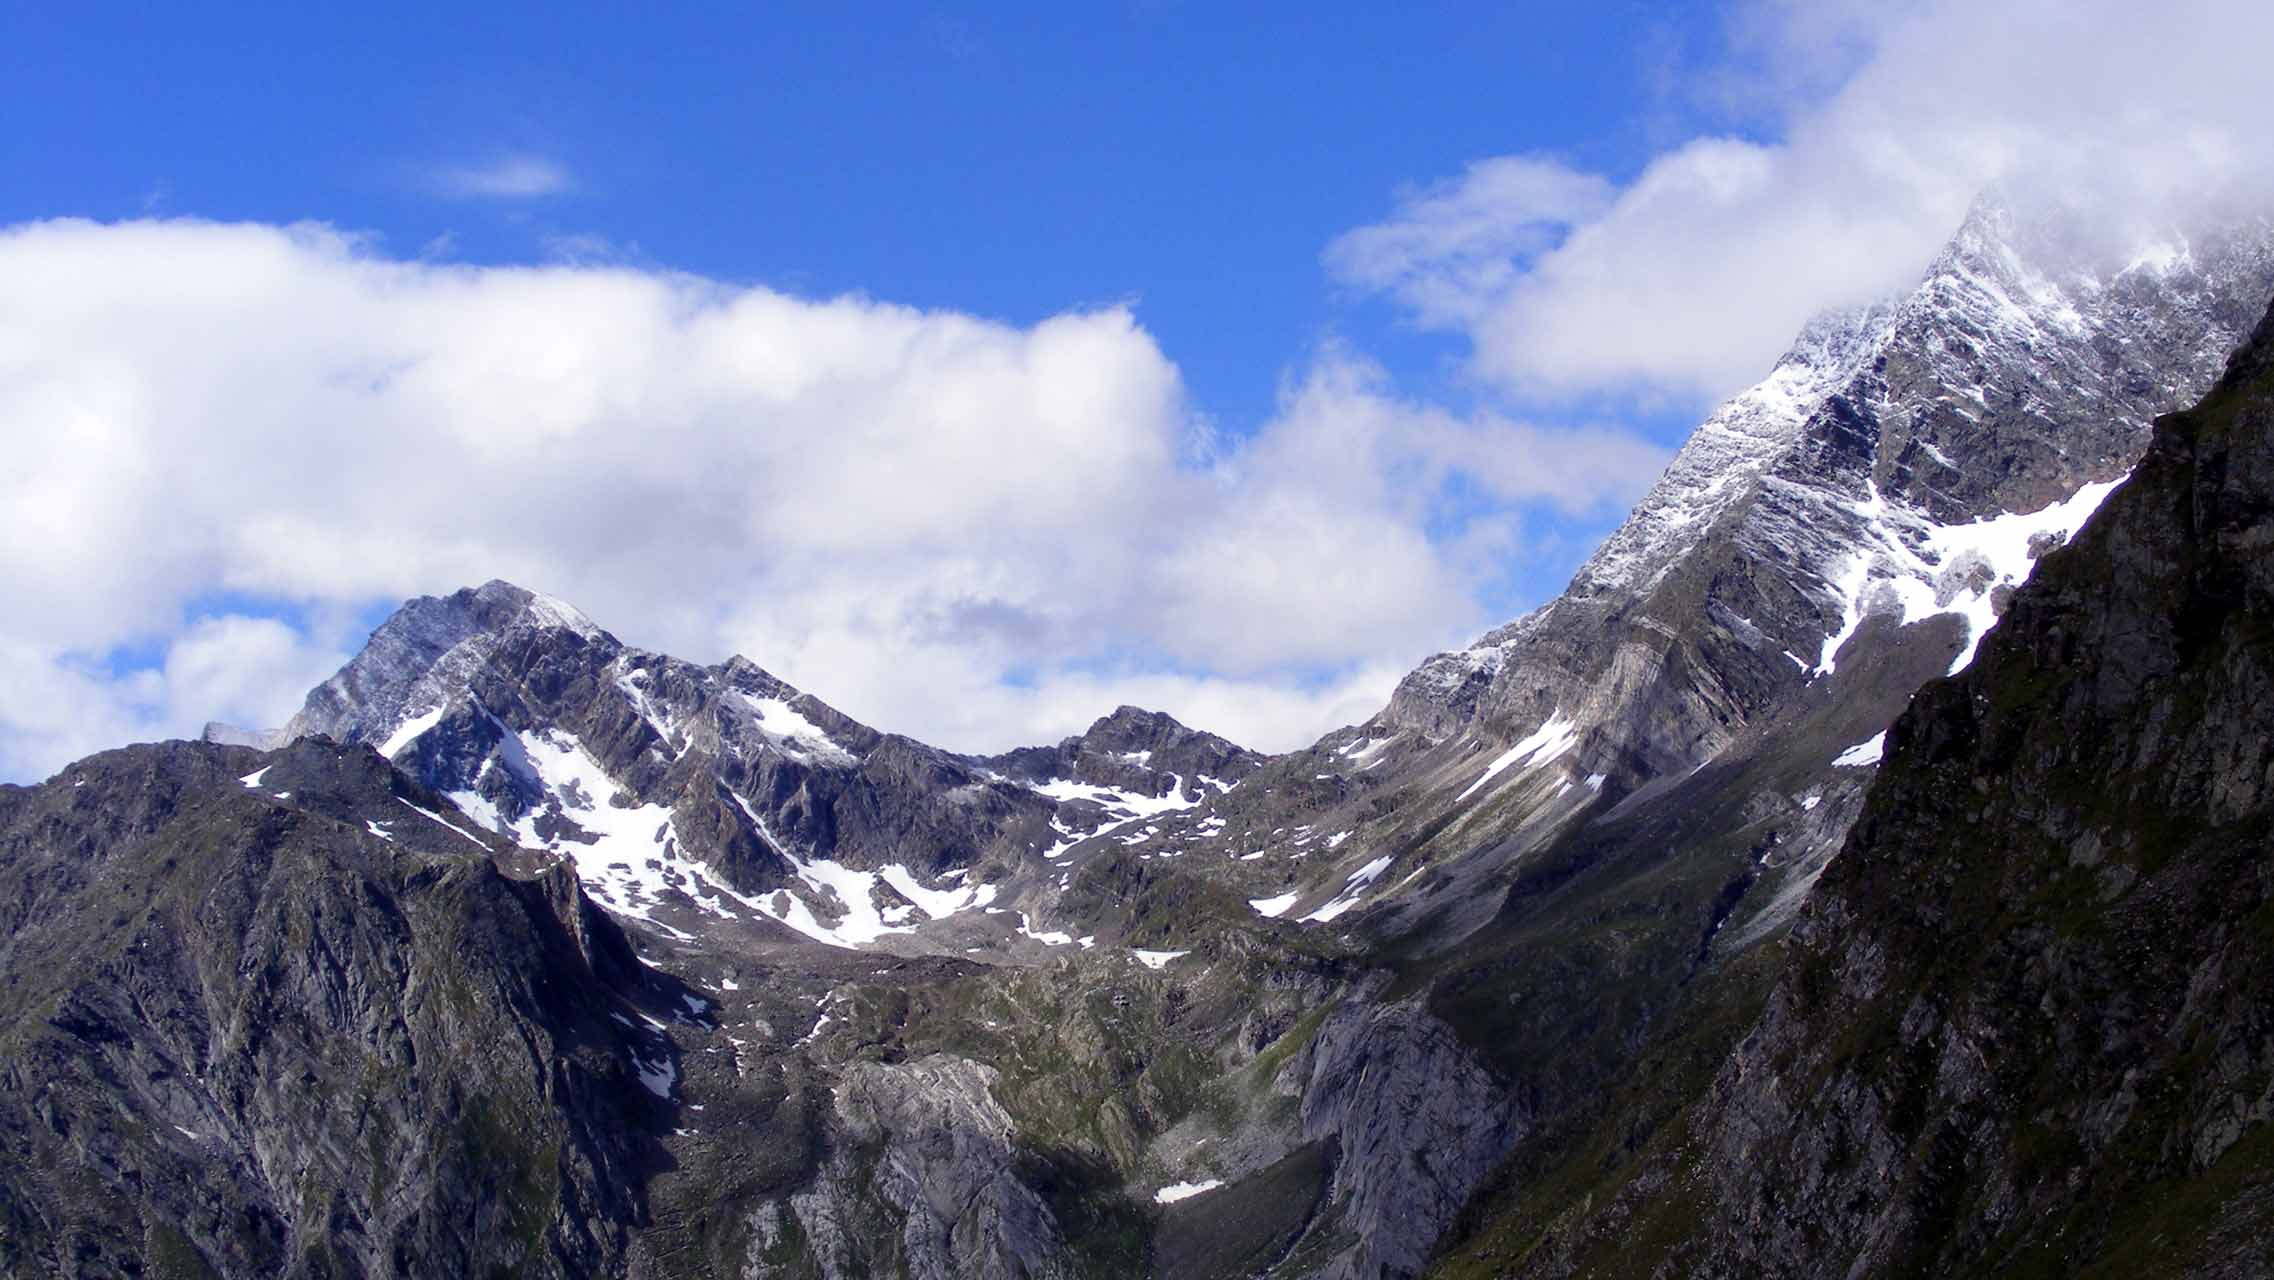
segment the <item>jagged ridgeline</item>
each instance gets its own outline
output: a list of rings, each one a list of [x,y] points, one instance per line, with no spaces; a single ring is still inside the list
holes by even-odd
[[[2265,875],[2249,837],[2265,778],[2263,589],[2256,584],[2257,356],[2196,414],[2150,426],[2205,393],[2274,294],[2274,235],[2262,224],[2107,255],[2057,225],[1985,201],[1908,295],[1813,323],[1765,381],[1718,409],[1562,597],[1412,674],[1375,718],[1275,758],[1131,707],[1058,744],[979,758],[873,730],[741,658],[705,667],[627,646],[569,605],[503,582],[407,603],[286,727],[93,756],[36,788],[0,788],[0,1269],[23,1274],[1372,1277],[1454,1274],[2048,1273],[2215,1274],[2218,1259],[2263,1257],[2256,1159],[2266,1140]]]
[[[2274,1268],[2274,784],[2274,386],[2274,311],[2200,406],[2161,419],[2146,457],[2070,547],[2048,557],[1966,672],[1925,688],[1889,733],[1888,754],[1853,832],[1810,896],[1766,1008],[1709,1081],[1638,1155],[1597,1165],[1590,1180],[1528,1189],[1447,1266],[1448,1273],[1556,1276],[2265,1276]]]

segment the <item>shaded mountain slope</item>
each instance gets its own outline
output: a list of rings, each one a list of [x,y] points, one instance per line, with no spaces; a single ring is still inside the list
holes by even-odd
[[[1592,1199],[1520,1215],[1468,1258],[1505,1275],[2274,1275],[2274,911],[2274,445],[2274,312],[2199,407],[2163,419],[2140,466],[2071,547],[2050,557],[1967,672],[1927,687],[1890,733],[1890,753],[1851,836],[1818,885],[1764,1013],[1686,1116]]]

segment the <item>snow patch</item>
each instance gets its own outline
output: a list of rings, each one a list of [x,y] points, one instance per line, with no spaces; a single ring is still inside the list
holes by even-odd
[[[1346,745],[1337,753],[1354,763],[1363,763],[1385,750],[1392,742],[1396,735],[1377,739],[1366,737],[1360,738]]]
[[[613,682],[632,704],[636,714],[672,749],[674,760],[685,754],[684,737],[679,720],[651,697],[647,684],[651,678],[645,669],[635,669],[617,675]]]
[[[462,790],[445,793],[457,808],[488,829],[502,833],[510,833],[510,825],[505,822],[493,802],[476,791]]]
[[[1835,757],[1832,762],[1833,767],[1864,767],[1878,764],[1883,757],[1886,733],[1883,731],[1867,741],[1847,749]]]
[[[589,617],[573,606],[555,597],[533,592],[522,614],[535,625],[570,630],[588,639],[598,638],[603,632]]]
[[[1162,1204],[1170,1204],[1217,1189],[1224,1184],[1221,1179],[1208,1179],[1200,1182],[1172,1184],[1161,1188],[1154,1193],[1156,1202]]]
[[[1393,859],[1388,854],[1371,860],[1349,876],[1344,887],[1333,900],[1301,919],[1307,922],[1329,922],[1358,904],[1366,889],[1387,870]]]
[[[1548,763],[1569,751],[1576,743],[1576,725],[1558,711],[1532,733],[1516,743],[1486,766],[1485,773],[1455,798],[1454,804],[1461,803],[1505,770],[1529,758],[1527,768]]]
[[[1905,506],[1888,502],[1872,484],[1865,499],[1847,505],[1863,522],[1868,546],[1850,557],[1831,586],[1843,609],[1841,627],[1827,638],[1812,675],[1832,674],[1838,651],[1872,613],[1893,612],[1902,626],[1947,613],[1959,615],[1966,623],[1966,639],[1946,674],[1956,674],[1970,665],[1983,635],[1997,624],[1995,596],[2000,588],[2018,588],[2030,578],[2037,562],[2030,545],[2041,538],[2058,545],[2072,537],[2126,477],[2084,486],[2066,499],[2033,512],[2004,514],[1960,524],[1937,524]]]
[[[1197,806],[1199,800],[1186,800],[1182,794],[1181,775],[1171,773],[1172,786],[1165,796],[1150,796],[1128,790],[1064,779],[1029,785],[1027,789],[1048,798],[1060,801],[1087,801],[1100,805],[1117,821],[1115,825]]]
[[[1077,941],[1071,934],[1061,931],[1036,931],[1032,929],[1030,917],[1022,910],[1019,914],[1020,920],[1019,933],[1048,946],[1072,945]]]
[[[437,724],[446,712],[447,706],[439,706],[414,716],[397,726],[378,748],[379,754],[390,760],[400,751]]]
[[[784,699],[758,696],[737,691],[756,719],[760,733],[782,753],[803,762],[846,767],[857,762],[857,757],[830,737],[821,727],[803,715]]]
[[[1267,918],[1279,918],[1300,898],[1300,890],[1275,897],[1248,900],[1249,906],[1259,914]]]
[[[860,871],[827,859],[804,860],[776,837],[744,796],[730,792],[765,840],[791,864],[797,879],[825,903],[842,909],[834,924],[824,923],[803,895],[784,889],[753,898],[714,883],[694,864],[689,864],[707,885],[802,934],[828,944],[856,949],[887,934],[912,932],[922,923],[939,920],[975,908],[987,908],[998,892],[994,884],[978,884],[950,890],[933,890],[922,885],[904,865],[893,864],[874,872]],[[909,923],[906,907],[894,907],[892,920],[874,904],[874,889],[882,883],[921,910],[928,921]]]
[[[556,729],[516,734],[531,767],[552,799],[552,807],[593,839],[580,841],[558,832],[550,841],[537,834],[535,813],[524,815],[510,830],[523,845],[551,850],[570,859],[588,892],[604,906],[618,914],[656,924],[652,914],[666,893],[701,878],[695,863],[678,860],[669,807],[657,804],[621,806],[614,802],[624,797],[621,789],[574,736]]]

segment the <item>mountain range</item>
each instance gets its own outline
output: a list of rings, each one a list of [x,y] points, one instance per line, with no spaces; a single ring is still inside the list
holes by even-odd
[[[75,1275],[1236,1276],[2274,1274],[2274,1025],[2267,1022],[2270,602],[2264,566],[2274,507],[2274,225],[2259,223],[2106,253],[2055,216],[1983,200],[1909,293],[1811,323],[1765,380],[1716,409],[1561,597],[1410,673],[1375,717],[1274,757],[1129,706],[1057,744],[973,757],[870,728],[739,656],[708,667],[629,647],[568,604],[502,581],[408,602],[282,728],[120,748],[1,794],[0,1269]]]

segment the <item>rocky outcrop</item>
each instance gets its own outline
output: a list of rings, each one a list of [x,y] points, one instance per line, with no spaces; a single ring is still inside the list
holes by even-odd
[[[899,1273],[917,1280],[948,1280],[968,1276],[1020,1276],[1042,1280],[1069,1275],[1064,1241],[1048,1206],[1016,1173],[1020,1152],[1014,1123],[991,1094],[996,1072],[969,1060],[935,1054],[910,1063],[850,1063],[834,1085],[838,1138],[816,1187],[791,1199],[789,1209],[803,1230],[804,1254],[830,1280]],[[765,1276],[764,1251],[780,1245],[780,1232],[761,1234],[755,1274]],[[760,1214],[771,1222],[778,1210]]]
[[[1519,1106],[1444,1023],[1412,1003],[1348,1006],[1323,1024],[1309,1052],[1301,1103],[1301,1133],[1308,1142],[1331,1142],[1338,1153],[1328,1198],[1312,1233],[1291,1255],[1288,1272],[1341,1280],[1416,1275],[1424,1267],[1438,1240],[1526,1123]]]

